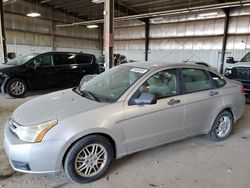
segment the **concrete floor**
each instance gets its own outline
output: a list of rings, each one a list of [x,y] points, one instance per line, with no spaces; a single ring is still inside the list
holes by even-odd
[[[233,133],[230,138],[222,142],[216,142],[208,140],[205,136],[201,136],[171,144],[162,146],[134,154],[114,162],[105,176],[96,182],[84,185],[80,185],[72,183],[65,177],[64,173],[59,175],[51,174],[44,175],[24,174],[12,171],[3,149],[3,128],[7,119],[17,106],[37,96],[37,94],[21,99],[12,99],[7,96],[0,96],[0,188],[5,187],[23,187],[27,188],[50,187],[56,188],[67,187],[87,187],[92,188],[96,187],[109,188],[121,188],[125,187],[138,188],[154,187],[175,188],[218,188],[249,188],[250,186],[250,105],[246,105],[244,115],[237,123]]]

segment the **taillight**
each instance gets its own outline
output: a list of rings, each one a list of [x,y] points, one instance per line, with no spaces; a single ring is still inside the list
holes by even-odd
[[[241,86],[240,90],[240,94],[245,94],[245,90],[243,86]]]

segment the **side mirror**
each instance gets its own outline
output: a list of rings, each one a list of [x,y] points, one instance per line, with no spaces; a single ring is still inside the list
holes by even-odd
[[[12,60],[16,58],[16,53],[14,52],[9,52],[7,55],[8,59]]]
[[[32,62],[34,63],[34,68],[35,69],[41,66],[42,64],[42,63],[36,60]]]
[[[129,103],[129,105],[150,105],[155,104],[157,103],[157,99],[155,95],[152,95],[154,94],[144,92],[144,93],[141,94],[138,98],[132,99],[131,100]]]
[[[235,62],[234,58],[232,57],[228,57],[226,61],[226,63],[230,64],[234,64]]]

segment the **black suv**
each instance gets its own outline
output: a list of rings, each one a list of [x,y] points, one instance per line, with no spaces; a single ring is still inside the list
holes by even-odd
[[[235,61],[233,57],[228,57],[227,60],[227,65],[225,71],[225,76],[231,79],[237,80],[242,82],[243,85],[246,93],[249,98],[250,96],[250,53],[248,53],[239,61]]]
[[[81,79],[84,75],[91,74],[97,74],[99,71],[99,67],[96,61],[95,56],[91,54],[68,52],[50,52],[46,53],[41,54],[35,53],[28,54],[17,58],[7,63],[0,66],[0,80],[1,92],[7,92],[10,96],[15,97],[23,97],[27,90],[34,90],[51,88],[62,87],[72,87],[78,85]]]

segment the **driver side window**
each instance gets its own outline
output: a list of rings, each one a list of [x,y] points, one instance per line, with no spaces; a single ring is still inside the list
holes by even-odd
[[[137,92],[140,96],[141,93],[147,92],[145,93],[150,93],[156,96],[157,99],[164,98],[177,95],[177,78],[176,69],[172,69],[170,70],[160,71],[152,76],[146,81],[142,84]]]
[[[41,67],[48,66],[52,66],[52,59],[51,55],[43,55],[45,56],[41,56],[37,58],[36,58],[33,63],[34,65],[36,61],[37,62],[41,64]]]

